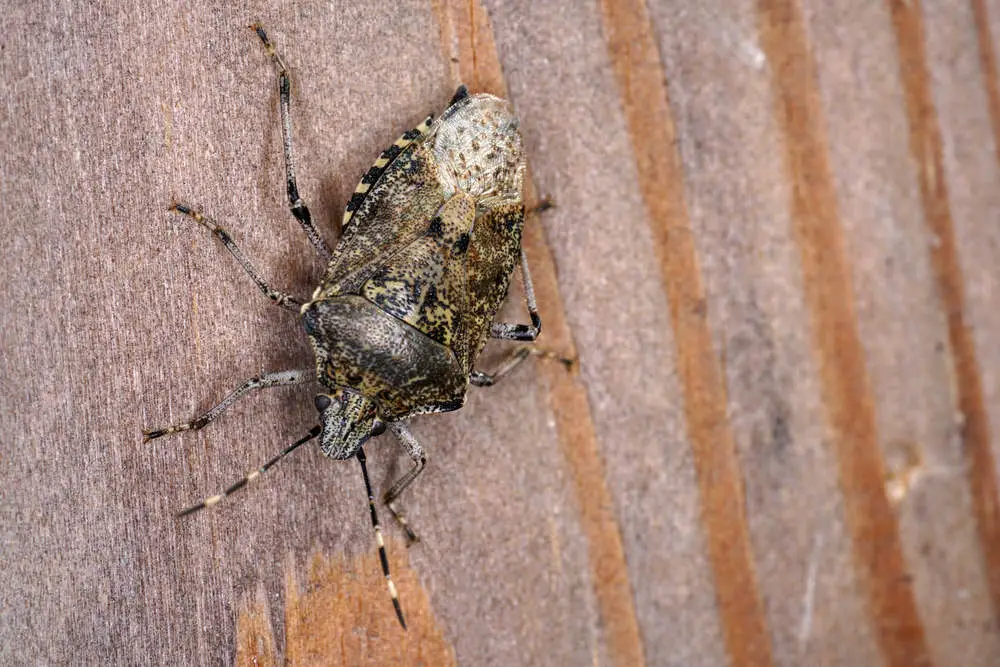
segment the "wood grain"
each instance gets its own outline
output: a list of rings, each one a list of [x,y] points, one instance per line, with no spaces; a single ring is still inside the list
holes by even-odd
[[[788,177],[792,182],[792,213],[802,258],[806,299],[809,304],[825,403],[828,407],[832,441],[838,455],[839,476],[854,544],[856,565],[867,593],[871,613],[886,665],[930,665],[930,661],[907,572],[895,516],[885,493],[885,466],[879,453],[872,394],[859,335],[856,329],[853,297],[832,176],[825,148],[827,139],[815,79],[815,66],[806,40],[802,16],[794,2],[759,2],[763,52],[774,65],[777,116],[785,137]]]
[[[684,195],[683,174],[676,146],[676,133],[652,28],[643,2],[601,2],[605,30],[636,159],[636,168],[668,299],[677,352],[687,427],[698,477],[702,513],[727,651],[732,665],[764,667],[773,664],[769,636],[758,591],[744,505],[743,475],[726,412],[726,394],[719,357],[713,347],[703,282]]]
[[[1000,379],[1000,221],[995,2],[790,0],[671,2],[311,2],[222,7],[53,2],[38,6],[8,4],[1,20],[0,278],[8,304],[0,323],[0,664],[848,665],[994,665],[1000,652],[1000,574],[996,424]],[[311,353],[295,318],[266,302],[209,234],[165,209],[181,197],[217,218],[275,286],[304,297],[323,269],[284,202],[277,90],[271,66],[247,24],[262,20],[291,68],[293,122],[301,190],[326,240],[334,241],[343,204],[379,150],[449,100],[457,81],[508,95],[518,110],[531,166],[529,197],[548,196],[557,206],[529,223],[525,240],[542,308],[544,345],[579,359],[574,371],[537,359],[494,388],[471,392],[464,410],[412,422],[429,455],[429,468],[403,502],[422,540],[408,549],[395,527],[386,526],[389,555],[411,631],[398,628],[381,579],[357,465],[325,460],[316,448],[303,447],[245,492],[182,522],[173,513],[245,474],[315,424],[311,387],[275,389],[246,399],[205,430],[141,444],[141,430],[194,416],[253,374],[311,366]],[[367,451],[374,483],[383,490],[407,465],[391,438],[380,438]],[[504,352],[488,347],[483,368]],[[524,317],[519,298],[504,313]]]
[[[921,202],[928,227],[936,240],[931,246],[930,259],[935,273],[941,306],[947,319],[948,339],[954,361],[956,403],[962,419],[961,437],[971,495],[995,618],[1000,614],[1000,507],[996,463],[991,447],[990,425],[984,401],[980,368],[975,347],[967,321],[964,283],[957,250],[946,179],[941,177],[944,172],[943,148],[923,45],[925,38],[920,4],[889,1],[900,55],[900,66],[910,132],[910,147],[920,188]],[[991,50],[982,40],[982,28],[977,35],[980,40],[987,94],[994,123],[997,119],[995,69]]]

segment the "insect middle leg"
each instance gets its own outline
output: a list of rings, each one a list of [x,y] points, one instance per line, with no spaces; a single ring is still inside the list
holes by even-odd
[[[310,211],[299,195],[295,174],[290,107],[290,79],[286,65],[261,25],[255,24],[251,26],[262,42],[267,53],[271,58],[278,76],[281,121],[288,201],[291,212],[299,222],[312,244],[325,260],[329,260],[332,255],[331,251],[312,223]]]
[[[294,370],[271,373],[249,379],[223,399],[219,404],[191,421],[162,428],[143,431],[144,442],[160,437],[189,430],[199,430],[216,419],[235,402],[246,395],[260,389],[281,386],[297,385],[306,382],[311,376],[311,372]]]
[[[273,289],[259,274],[255,268],[238,247],[226,231],[220,227],[211,219],[194,210],[187,205],[176,203],[171,205],[170,210],[178,212],[188,216],[213,233],[224,245],[266,296],[278,305],[288,310],[298,313],[302,304],[301,300]]]
[[[523,346],[510,351],[501,361],[497,368],[491,373],[474,370],[469,377],[470,384],[481,387],[487,387],[492,386],[511,373],[529,357],[539,357],[556,360],[563,364],[569,371],[572,367],[576,360],[564,357],[550,350],[533,347]]]
[[[396,435],[403,447],[414,464],[412,468],[396,481],[384,495],[383,501],[402,528],[411,544],[420,540],[408,524],[403,514],[396,505],[398,498],[423,470],[426,464],[426,458],[423,448],[402,421],[388,423],[388,428]]]

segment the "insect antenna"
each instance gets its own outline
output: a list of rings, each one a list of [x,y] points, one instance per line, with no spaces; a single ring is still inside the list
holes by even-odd
[[[230,486],[220,494],[207,498],[198,504],[187,508],[177,514],[178,518],[183,517],[213,506],[225,497],[246,486],[264,473],[283,458],[302,445],[318,436],[321,432],[321,428],[318,424],[312,428],[308,434],[290,445],[260,467],[248,473],[244,478]]]
[[[375,533],[381,566],[398,620],[403,629],[407,629],[396,588],[391,578],[386,551],[377,515],[375,501],[366,465],[366,457],[362,448],[359,448],[356,455],[361,466],[368,499],[371,519]]]

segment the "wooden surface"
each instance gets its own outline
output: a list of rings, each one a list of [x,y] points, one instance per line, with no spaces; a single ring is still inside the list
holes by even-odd
[[[0,320],[0,664],[738,665],[994,665],[1000,663],[1000,336],[1000,106],[996,54],[1000,38],[1000,0],[762,0],[541,2],[334,2],[216,9],[190,4],[7,3],[0,20],[0,187],[5,313]],[[180,197],[218,218],[277,288],[308,296],[323,269],[285,205],[276,84],[269,62],[247,23],[263,20],[293,71],[293,117],[300,186],[321,231],[332,242],[345,200],[379,151],[431,111],[440,111],[458,82],[511,97],[519,112],[532,171],[528,197],[549,196],[558,207],[529,223],[526,236],[549,348],[580,358],[576,373],[542,360],[527,364],[496,388],[472,390],[465,410],[412,422],[429,453],[429,467],[404,504],[423,541],[407,550],[397,527],[387,525],[389,553],[411,631],[398,629],[378,570],[358,467],[304,447],[249,490],[206,513],[178,522],[173,512],[222,488],[306,432],[316,419],[309,387],[277,389],[247,399],[202,432],[141,444],[141,429],[189,419],[253,374],[312,366],[311,354],[296,318],[266,302],[208,233],[165,208]],[[383,490],[407,463],[389,436],[367,447],[374,481]]]

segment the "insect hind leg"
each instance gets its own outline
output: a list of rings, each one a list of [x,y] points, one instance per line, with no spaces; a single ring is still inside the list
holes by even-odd
[[[531,324],[493,323],[491,330],[491,337],[495,339],[510,340],[521,342],[535,342],[541,331],[541,321],[538,313],[533,284],[530,273],[526,254],[522,246],[520,254],[520,264],[523,288],[526,306],[530,316]],[[524,213],[526,217],[537,215],[555,207],[554,203],[547,197],[539,202],[536,206]]]
[[[291,82],[286,65],[263,28],[260,24],[256,23],[251,26],[263,44],[274,65],[278,78],[281,122],[282,128],[283,148],[286,176],[287,194],[291,211],[302,227],[315,249],[327,260],[331,258],[332,252],[314,226],[309,209],[300,197],[295,173],[290,106],[290,96]]]
[[[521,254],[521,273],[526,305],[532,325],[505,323],[493,323],[491,330],[491,337],[496,339],[511,340],[522,342],[534,342],[537,338],[541,331],[541,321],[538,313],[533,284],[531,278],[526,255],[522,247]]]

